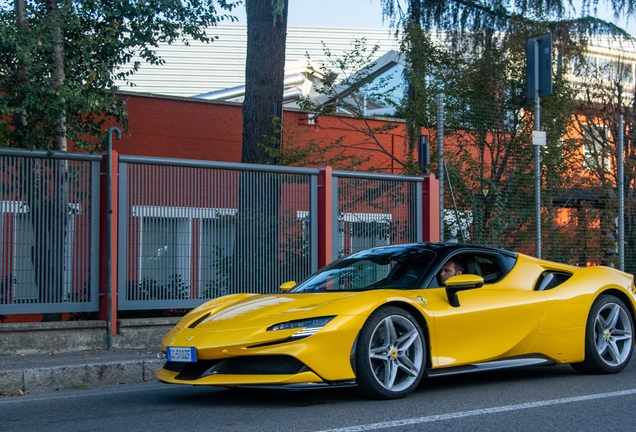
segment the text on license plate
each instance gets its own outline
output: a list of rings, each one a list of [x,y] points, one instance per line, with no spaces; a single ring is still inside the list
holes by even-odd
[[[193,347],[167,347],[167,360],[173,362],[196,362],[196,349]]]

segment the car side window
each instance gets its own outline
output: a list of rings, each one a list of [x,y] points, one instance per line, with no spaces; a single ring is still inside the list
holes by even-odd
[[[495,283],[502,279],[504,275],[504,272],[497,260],[490,256],[482,255],[476,255],[475,259],[481,269],[482,275],[484,279],[484,283],[487,284]]]
[[[471,254],[457,254],[448,258],[438,270],[435,276],[429,285],[431,287],[441,287],[445,286],[445,280],[458,274],[475,274],[482,275],[474,258]]]
[[[499,263],[499,260],[494,256],[485,254],[471,253],[467,253],[456,256],[456,259],[463,264],[464,269],[463,274],[473,274],[481,276],[484,278],[484,284],[490,284],[495,283],[502,279],[504,275],[504,272]]]
[[[462,274],[475,274],[484,277],[484,284],[492,284],[498,282],[507,274],[507,270],[503,268],[500,260],[495,254],[467,253],[460,253],[447,259],[430,283],[428,287],[443,287],[444,283],[442,281],[441,272],[445,265],[450,261],[461,264]]]

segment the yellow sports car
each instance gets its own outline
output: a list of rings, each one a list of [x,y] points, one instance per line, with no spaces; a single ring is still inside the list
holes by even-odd
[[[158,379],[168,383],[223,386],[286,385],[357,385],[364,394],[374,398],[400,398],[413,391],[423,377],[511,367],[569,363],[578,371],[590,373],[616,373],[624,368],[632,355],[636,290],[632,275],[607,267],[577,267],[551,262],[512,252],[466,244],[420,243],[372,248],[335,261],[298,284],[291,282],[283,283],[280,294],[236,294],[214,299],[191,311],[163,339],[167,362],[157,372]]]

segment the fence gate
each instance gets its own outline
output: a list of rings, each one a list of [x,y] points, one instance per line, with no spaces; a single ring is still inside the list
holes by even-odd
[[[99,195],[101,155],[90,155],[83,153],[37,151],[0,148],[0,180],[2,187],[0,194],[0,314],[76,312],[96,311],[98,307],[99,277]]]
[[[207,300],[227,294],[243,292],[277,292],[283,281],[302,279],[317,269],[317,221],[312,215],[317,214],[317,169],[309,169],[200,161],[120,156],[119,227],[119,251],[118,280],[120,309],[192,308]]]

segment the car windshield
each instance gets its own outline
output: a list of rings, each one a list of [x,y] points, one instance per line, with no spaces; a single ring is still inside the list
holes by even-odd
[[[296,293],[340,291],[356,291],[385,288],[415,288],[435,257],[435,253],[418,245],[419,246],[403,247],[394,246],[369,249],[335,261],[312,275],[289,292]]]

